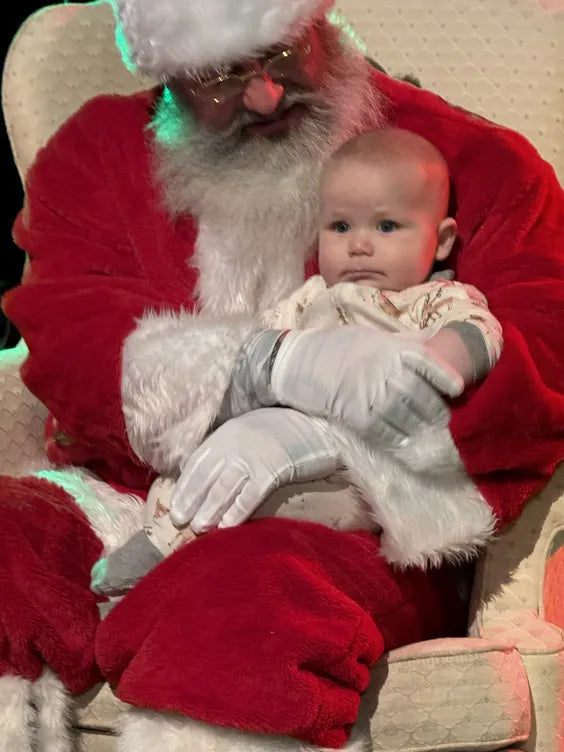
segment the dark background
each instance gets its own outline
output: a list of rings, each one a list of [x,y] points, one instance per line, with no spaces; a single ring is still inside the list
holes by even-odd
[[[23,267],[24,255],[14,244],[11,238],[12,225],[23,201],[23,192],[18,174],[13,161],[3,118],[2,117],[0,133],[0,166],[3,186],[0,217],[0,295],[19,281]],[[9,45],[21,23],[34,11],[49,3],[36,0],[19,0],[19,2],[11,5],[9,19],[7,15],[0,26],[1,60],[3,65]],[[18,334],[0,312],[0,349],[15,345],[19,338]]]

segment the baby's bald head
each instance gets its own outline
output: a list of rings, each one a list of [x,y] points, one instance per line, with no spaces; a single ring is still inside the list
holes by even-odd
[[[410,131],[398,128],[383,128],[364,133],[347,142],[332,155],[326,164],[322,174],[322,192],[327,180],[345,163],[357,163],[367,169],[373,168],[390,174],[390,190],[400,200],[418,204],[433,214],[438,223],[446,216],[448,211],[450,188],[448,167],[443,156],[429,141]]]
[[[440,153],[431,143],[411,132],[395,128],[386,128],[365,133],[346,143],[330,158],[322,173],[320,199],[319,263],[321,275],[329,285],[353,279],[361,284],[392,290],[401,290],[420,284],[428,278],[435,263],[446,259],[454,246],[457,232],[455,219],[447,216],[449,199],[449,177],[446,162]]]

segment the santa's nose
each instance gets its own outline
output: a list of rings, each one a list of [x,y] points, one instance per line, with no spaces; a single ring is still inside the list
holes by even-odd
[[[284,87],[274,83],[271,78],[264,74],[253,77],[247,85],[243,97],[243,104],[247,109],[266,116],[271,115],[275,112],[281,100],[284,93]]]

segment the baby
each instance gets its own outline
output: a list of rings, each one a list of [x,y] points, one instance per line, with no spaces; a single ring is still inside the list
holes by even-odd
[[[446,162],[431,143],[408,131],[391,128],[364,133],[344,145],[329,159],[323,171],[320,186],[319,275],[313,277],[289,297],[261,315],[260,322],[266,328],[285,329],[357,324],[385,329],[423,342],[431,357],[438,358],[460,383],[460,390],[485,376],[499,359],[503,342],[501,326],[489,310],[485,298],[476,288],[452,280],[449,273],[433,273],[434,265],[448,258],[457,236],[456,220],[448,216],[449,178]],[[165,556],[195,536],[188,528],[177,530],[169,519],[168,504],[174,482],[159,479],[151,490],[147,506],[147,525],[120,549],[98,562],[92,570],[92,590],[111,596],[125,592]]]

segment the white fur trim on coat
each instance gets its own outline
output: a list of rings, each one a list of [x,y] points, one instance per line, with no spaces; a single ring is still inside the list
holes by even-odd
[[[73,497],[77,504],[85,514],[94,532],[104,545],[104,555],[107,555],[121,546],[136,532],[143,527],[145,505],[141,499],[133,494],[120,493],[85,469],[75,467],[53,468],[36,471],[34,475],[57,485]]]
[[[31,682],[20,677],[5,675],[0,678],[0,752],[32,752],[33,744],[32,726],[35,715],[31,706]]]
[[[137,327],[124,342],[122,370],[122,393],[123,409],[128,437],[132,448],[141,459],[162,474],[175,475],[209,430],[219,412],[241,345],[248,340],[258,326],[252,317],[231,317],[224,319],[186,313],[160,313],[148,312],[139,321]]]
[[[408,440],[404,446],[390,453],[371,449],[351,432],[340,426],[331,425],[345,467],[345,477],[354,486],[371,509],[375,520],[383,528],[381,553],[390,562],[402,566],[435,566],[444,561],[457,561],[471,558],[493,537],[496,521],[492,509],[466,472],[448,428],[438,428],[431,436],[427,433]]]
[[[0,752],[71,752],[74,747],[70,732],[71,717],[69,696],[61,682],[50,669],[45,668],[40,678],[35,683],[19,677],[8,675],[0,677]]]
[[[254,55],[288,38],[295,38],[304,24],[324,13],[332,4],[332,0],[158,0],[111,0],[118,20],[118,42],[127,64],[142,73],[157,77],[220,67]]]
[[[288,737],[249,733],[235,729],[209,725],[180,715],[134,709],[129,711],[123,716],[121,732],[117,745],[117,752],[319,752],[331,752],[327,748],[310,745]],[[360,728],[355,728],[350,740],[343,748],[343,752],[368,752],[372,747],[367,731],[364,739]]]
[[[71,703],[70,697],[60,680],[50,669],[45,668],[41,676],[32,686],[32,697],[36,710],[35,733],[35,743],[34,748],[40,752],[72,752],[74,745],[71,729],[72,720]]]

